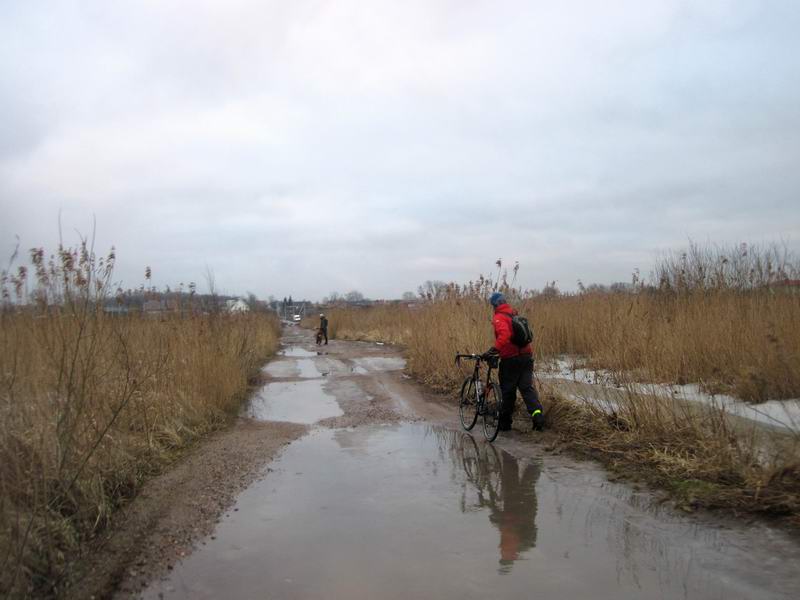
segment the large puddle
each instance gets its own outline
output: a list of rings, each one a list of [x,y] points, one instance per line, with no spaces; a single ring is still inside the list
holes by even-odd
[[[279,354],[287,357],[302,358],[308,358],[312,357],[317,356],[317,352],[307,350],[299,346],[289,346],[279,352]]]
[[[253,419],[272,421],[285,421],[306,424],[312,424],[322,419],[339,416],[343,414],[342,410],[334,397],[323,390],[324,380],[311,380],[307,381],[275,382],[265,385],[250,402],[245,414]]]
[[[619,599],[624,598],[693,599],[800,598],[800,581],[796,569],[800,556],[799,547],[784,535],[766,527],[734,529],[708,526],[650,504],[649,496],[607,481],[600,470],[555,458],[543,463],[519,461],[498,447],[475,441],[467,434],[413,423],[399,426],[316,431],[289,446],[267,477],[246,490],[210,540],[175,568],[168,579],[151,585],[144,598],[443,598]]]

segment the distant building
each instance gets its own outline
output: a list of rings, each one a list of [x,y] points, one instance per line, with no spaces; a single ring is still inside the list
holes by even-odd
[[[167,311],[166,303],[162,300],[147,300],[142,304],[142,309],[143,313],[152,315],[161,314]]]
[[[230,299],[226,301],[226,308],[227,312],[232,313],[244,313],[249,311],[250,309],[248,305],[244,300],[240,298]]]
[[[180,302],[175,298],[164,298],[160,299],[153,299],[144,301],[142,305],[142,312],[148,315],[163,315],[169,313],[177,313],[180,309]]]

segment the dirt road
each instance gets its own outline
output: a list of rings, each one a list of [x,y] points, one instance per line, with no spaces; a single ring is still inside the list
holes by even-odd
[[[258,472],[215,526],[198,525],[192,543],[181,544],[177,563],[152,562],[141,572],[155,577],[141,593],[142,574],[126,578],[119,597],[166,598],[584,598],[800,598],[800,544],[783,533],[762,524],[728,522],[706,515],[683,515],[670,508],[659,495],[609,480],[599,467],[546,452],[547,443],[531,443],[529,434],[502,434],[493,446],[460,430],[454,404],[427,394],[403,374],[403,360],[395,350],[373,344],[335,341],[318,349],[307,331],[288,326],[281,356],[264,369],[264,387],[251,401],[245,414],[277,441],[259,456],[251,456],[247,473]],[[281,443],[295,439],[272,459]]]

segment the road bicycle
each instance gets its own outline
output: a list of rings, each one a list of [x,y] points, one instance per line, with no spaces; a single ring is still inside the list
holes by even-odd
[[[498,362],[497,358],[491,357],[486,358],[482,355],[474,354],[456,354],[456,364],[460,365],[462,359],[473,360],[475,364],[472,375],[465,379],[461,389],[459,401],[459,414],[462,425],[467,432],[473,428],[479,416],[483,417],[483,433],[488,442],[494,441],[498,434],[500,423],[500,412],[502,396],[499,386],[492,378],[492,371],[497,368]],[[485,379],[481,377],[481,364],[486,363],[486,370]]]

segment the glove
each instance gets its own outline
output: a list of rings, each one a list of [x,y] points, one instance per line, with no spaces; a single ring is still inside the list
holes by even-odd
[[[498,356],[498,352],[496,348],[492,347],[480,356],[483,360],[487,360],[496,359]]]

